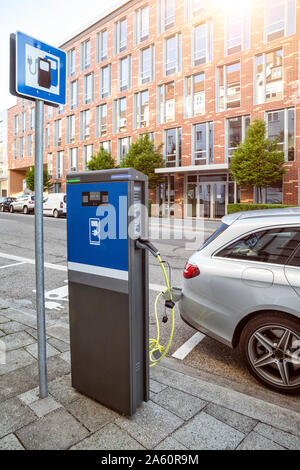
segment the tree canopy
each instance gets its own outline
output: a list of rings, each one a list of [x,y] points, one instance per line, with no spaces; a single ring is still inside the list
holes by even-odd
[[[92,156],[86,166],[89,171],[93,171],[111,169],[115,167],[115,162],[110,153],[106,151],[102,146],[100,150],[97,155]]]
[[[35,167],[32,167],[27,171],[26,176],[26,180],[27,186],[29,190],[34,192],[35,189],[34,184],[34,179]],[[47,168],[43,168],[43,189],[48,191],[53,188],[53,182],[51,177],[48,173],[48,172]]]

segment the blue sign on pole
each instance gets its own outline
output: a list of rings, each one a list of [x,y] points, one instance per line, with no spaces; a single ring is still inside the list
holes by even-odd
[[[42,100],[49,103],[65,105],[66,101],[66,53],[59,49],[53,47],[17,31],[16,38],[16,91],[21,95],[31,98]]]

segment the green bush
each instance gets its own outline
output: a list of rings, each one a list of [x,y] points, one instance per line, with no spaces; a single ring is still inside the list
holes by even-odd
[[[277,204],[244,204],[240,203],[242,204],[228,204],[227,209],[228,214],[233,214],[239,212],[248,211],[259,210],[272,209],[276,209],[294,207],[300,207],[298,206],[285,205]]]

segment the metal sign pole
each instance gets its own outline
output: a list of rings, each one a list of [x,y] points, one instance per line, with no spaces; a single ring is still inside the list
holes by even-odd
[[[44,101],[36,100],[35,127],[35,170],[34,174],[35,196],[35,254],[36,276],[36,294],[37,316],[38,342],[39,379],[40,395],[42,399],[48,397],[47,374],[46,341],[45,301],[44,286],[44,244],[43,221],[43,144],[44,122]]]

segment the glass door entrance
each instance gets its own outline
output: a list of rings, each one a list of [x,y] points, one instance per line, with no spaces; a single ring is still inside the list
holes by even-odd
[[[190,176],[187,184],[186,205],[187,217],[199,218],[218,219],[223,217],[226,213],[226,207],[228,199],[228,182],[202,183],[197,182],[197,177],[194,177],[196,181],[192,181]]]

